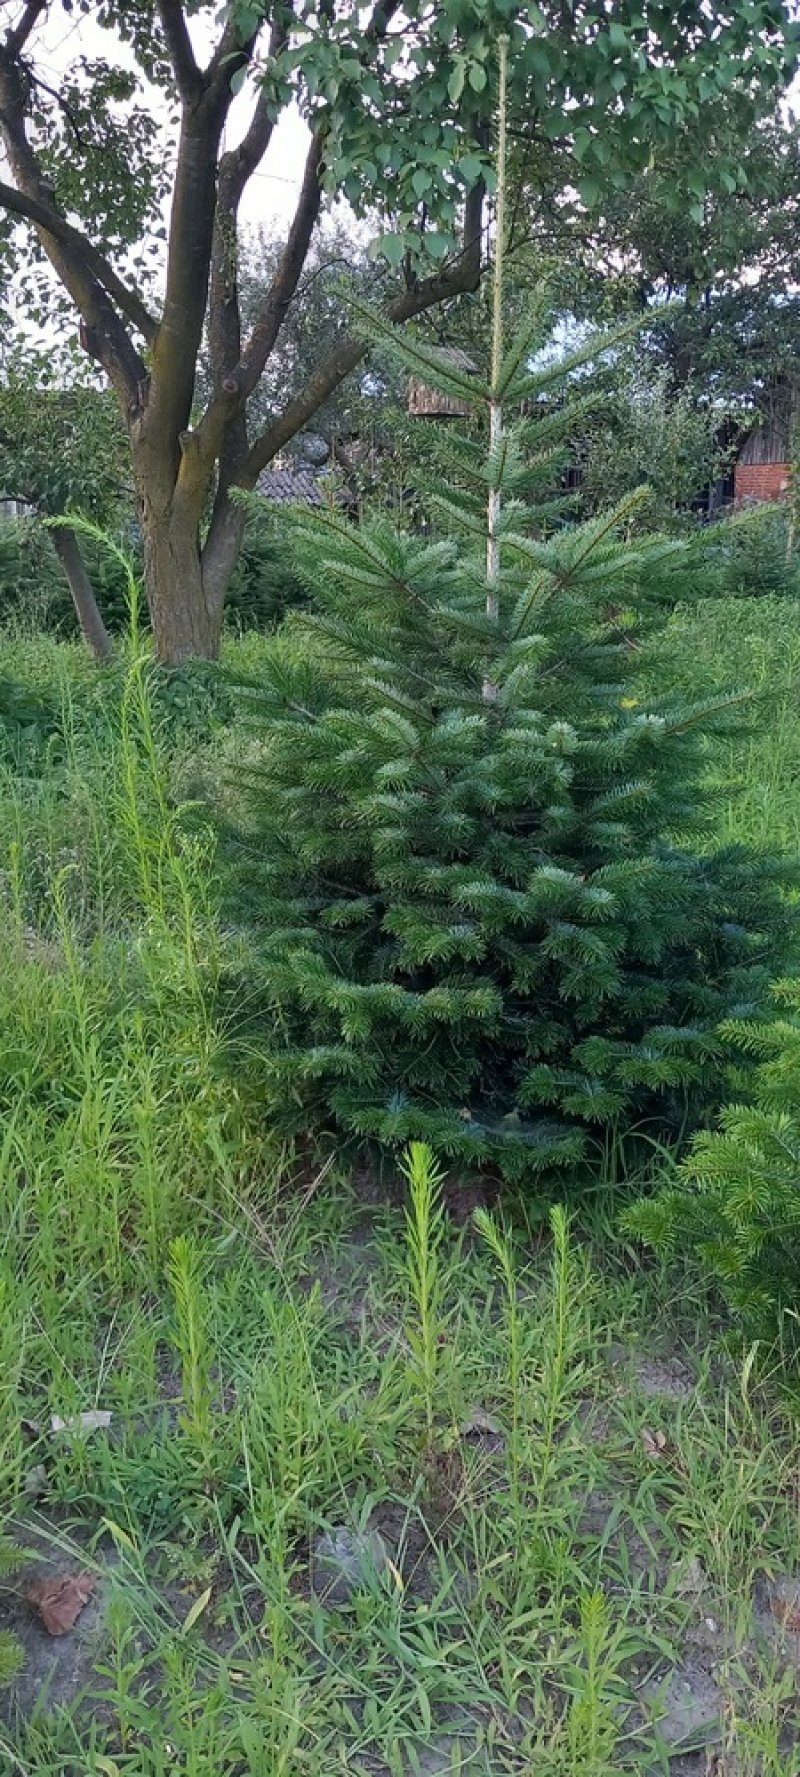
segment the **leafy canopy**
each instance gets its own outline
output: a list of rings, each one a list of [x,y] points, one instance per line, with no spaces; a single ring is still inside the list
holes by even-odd
[[[250,69],[232,52],[230,82],[234,92],[256,77],[274,117],[294,101],[313,125],[325,124],[324,179],[329,194],[342,193],[359,213],[377,210],[386,222],[379,250],[398,266],[407,250],[422,250],[435,260],[450,252],[463,194],[481,177],[492,184],[489,132],[498,36],[510,37],[510,116],[525,147],[569,139],[581,188],[588,200],[647,166],[657,145],[680,138],[691,145],[690,185],[699,201],[708,183],[707,125],[725,109],[727,139],[717,144],[712,177],[730,192],[741,183],[741,135],[790,77],[796,58],[797,30],[781,0],[736,0],[732,5],[663,4],[661,0],[575,0],[567,10],[550,0],[522,6],[514,0],[411,0],[402,7],[384,0],[372,12],[350,0],[331,5],[302,0],[291,6],[268,6],[264,0],[234,0],[224,11],[242,47],[254,43]],[[165,47],[157,0],[79,0],[78,8],[121,46],[107,58],[79,54],[61,93],[52,90],[31,64],[31,138],[66,209],[88,220],[105,248],[138,242],[147,228],[158,234],[170,164],[159,144],[160,122],[147,91],[153,85],[174,103],[176,77]],[[219,9],[195,0],[183,9],[197,44],[213,40]],[[265,33],[278,25],[282,42]]]

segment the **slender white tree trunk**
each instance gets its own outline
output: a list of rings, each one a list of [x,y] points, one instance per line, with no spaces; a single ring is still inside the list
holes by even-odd
[[[505,238],[506,122],[508,38],[499,38],[499,88],[497,156],[497,195],[495,221],[491,379],[492,394],[489,406],[490,457],[495,470],[499,467],[498,460],[503,438],[504,418],[500,381],[503,353],[503,265]],[[492,621],[498,621],[499,609],[501,491],[498,485],[490,487],[487,504],[486,611]],[[488,678],[483,687],[484,700],[490,702],[496,700],[497,688]]]

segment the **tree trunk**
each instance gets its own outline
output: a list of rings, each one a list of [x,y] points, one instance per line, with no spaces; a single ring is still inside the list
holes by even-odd
[[[163,665],[178,666],[193,658],[212,660],[218,658],[222,632],[225,586],[210,585],[203,573],[198,526],[171,503],[161,510],[156,509],[145,499],[139,503],[144,555],[145,584],[156,658]]]
[[[69,585],[74,606],[83,636],[98,663],[106,663],[112,655],[112,642],[99,609],[76,534],[69,526],[58,525],[52,528],[51,533],[54,547]]]

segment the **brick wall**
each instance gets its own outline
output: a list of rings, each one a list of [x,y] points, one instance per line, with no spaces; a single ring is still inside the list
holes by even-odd
[[[785,497],[789,488],[790,464],[780,463],[748,464],[736,463],[734,474],[734,497],[736,502],[773,502]]]

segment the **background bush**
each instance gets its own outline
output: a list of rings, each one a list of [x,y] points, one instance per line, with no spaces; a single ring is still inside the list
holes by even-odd
[[[56,633],[68,637],[79,634],[70,592],[47,530],[36,518],[0,519],[0,625],[18,624],[29,632]],[[292,566],[286,541],[272,514],[251,516],[227,600],[227,625],[235,632],[273,628],[291,606],[305,602],[307,595]],[[129,623],[127,580],[122,564],[103,544],[83,533],[79,539],[103,618],[112,634],[123,635]],[[141,559],[136,544],[128,536],[120,539],[133,553],[134,568],[141,573]],[[139,620],[144,629],[150,624],[146,604],[143,600]]]
[[[748,598],[800,596],[800,563],[790,547],[789,518],[785,507],[777,504],[746,508],[704,531],[703,545],[711,578],[709,590],[723,597]]]

